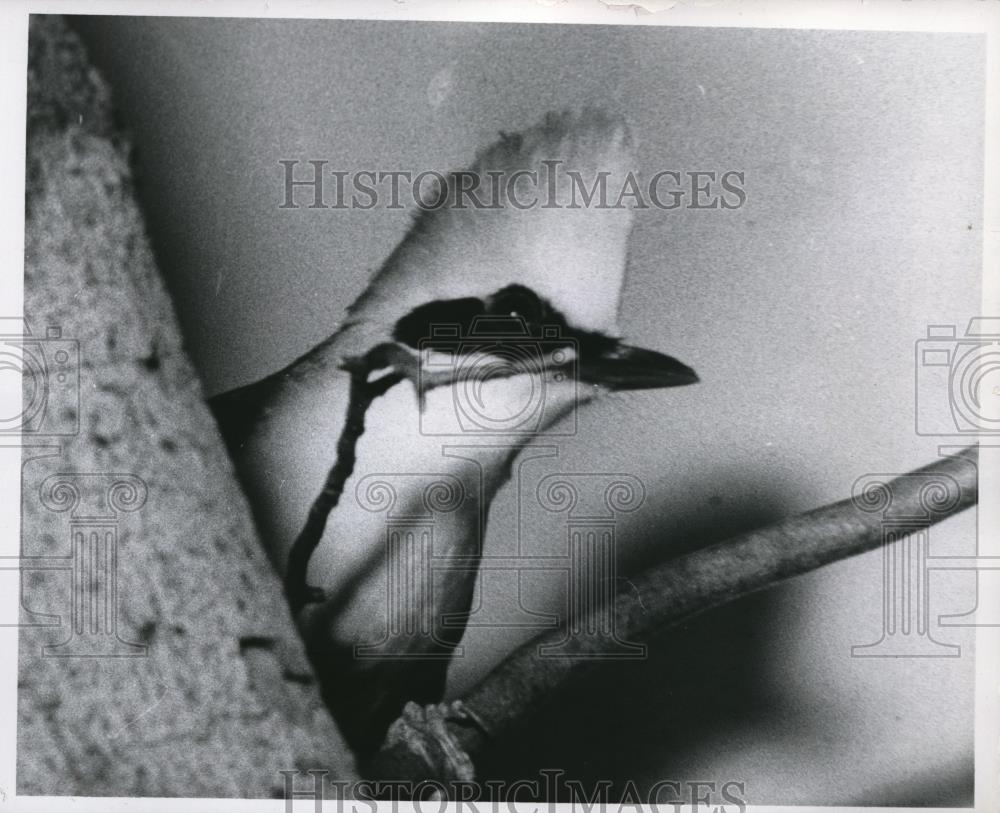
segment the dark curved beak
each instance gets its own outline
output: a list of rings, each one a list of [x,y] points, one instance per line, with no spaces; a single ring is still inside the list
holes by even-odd
[[[700,380],[694,370],[672,357],[650,350],[617,343],[593,353],[582,353],[578,366],[580,381],[599,385],[611,390],[633,390],[672,387],[696,383]]]

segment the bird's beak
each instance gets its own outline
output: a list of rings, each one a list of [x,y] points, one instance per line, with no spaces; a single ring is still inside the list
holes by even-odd
[[[700,381],[697,375],[691,368],[674,358],[652,350],[634,347],[617,342],[592,354],[583,353],[579,361],[579,377],[582,382],[599,385],[611,390],[632,390],[661,388],[688,385]]]

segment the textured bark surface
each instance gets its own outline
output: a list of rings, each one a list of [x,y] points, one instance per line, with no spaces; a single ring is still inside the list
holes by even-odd
[[[69,370],[69,388],[79,376],[79,405],[63,391],[48,401],[49,414],[23,454],[22,537],[22,577],[18,723],[18,794],[38,794],[268,797],[282,794],[282,769],[328,769],[332,776],[349,776],[348,754],[320,700],[274,573],[257,542],[248,510],[184,349],[170,300],[157,271],[131,185],[127,141],[115,130],[108,87],[90,66],[79,42],[59,17],[33,17],[29,55],[25,286],[26,321],[36,339],[59,326],[62,338],[46,340],[44,351],[79,342],[79,370]],[[71,532],[96,515],[117,531],[117,635],[105,636],[124,657],[60,657],[42,647],[70,640],[71,598],[98,595],[92,584],[71,588]],[[79,429],[72,436],[44,436],[57,420]],[[72,499],[52,489],[53,474],[74,484]],[[108,496],[115,481],[130,483],[134,491]]]

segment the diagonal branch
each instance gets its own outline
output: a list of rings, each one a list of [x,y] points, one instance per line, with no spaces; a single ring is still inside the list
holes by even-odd
[[[310,587],[307,582],[307,573],[310,560],[324,533],[329,514],[338,504],[346,483],[352,474],[356,463],[356,446],[365,429],[365,415],[372,402],[401,380],[400,374],[389,374],[373,382],[367,380],[374,364],[363,360],[347,368],[350,373],[350,392],[345,423],[338,441],[336,460],[328,475],[323,488],[312,504],[303,529],[295,539],[290,551],[285,579],[285,591],[293,617],[297,616],[305,605],[324,600],[322,589]]]
[[[823,566],[876,548],[883,543],[883,524],[889,510],[894,517],[919,518],[930,526],[977,503],[977,447],[971,446],[909,474],[874,483],[851,498],[802,514],[761,530],[742,535],[653,567],[632,580],[636,590],[618,596],[613,607],[616,632],[623,641],[647,641],[694,615]],[[473,759],[546,701],[568,679],[596,662],[588,657],[592,638],[564,639],[564,634],[548,633],[524,644],[493,670],[462,700],[465,709],[478,724],[473,726],[459,716],[447,722],[447,734]],[[442,749],[434,742],[420,741],[418,736],[385,747],[370,768],[370,775],[380,778],[451,781],[448,760],[427,758]],[[570,657],[539,657],[540,646],[559,644]]]

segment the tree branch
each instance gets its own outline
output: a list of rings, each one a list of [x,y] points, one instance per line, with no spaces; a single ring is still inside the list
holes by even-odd
[[[883,522],[892,515],[932,525],[977,503],[977,447],[971,446],[915,471],[895,478],[855,483],[855,496],[666,562],[631,580],[636,590],[619,595],[614,603],[615,629],[620,639],[631,642],[650,639],[697,614],[829,564],[876,548],[883,543]],[[528,716],[570,678],[596,662],[588,656],[594,639],[583,637],[565,639],[563,632],[543,634],[518,648],[463,699],[463,705],[479,726],[457,718],[446,723],[451,741],[474,759],[518,722]],[[409,739],[384,748],[367,771],[374,778],[450,781],[446,760],[434,759],[441,743]],[[558,644],[569,657],[539,657],[539,647]]]

